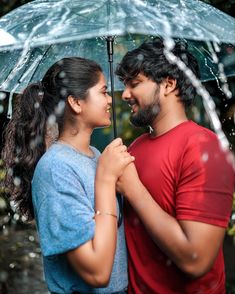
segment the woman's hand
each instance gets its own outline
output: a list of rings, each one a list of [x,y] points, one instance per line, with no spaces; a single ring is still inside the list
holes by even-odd
[[[122,174],[124,170],[130,163],[134,161],[134,157],[130,155],[127,151],[127,148],[123,143],[121,138],[117,138],[111,142],[105,149],[101,155],[98,161],[97,172],[97,177],[102,177],[103,180],[112,180],[116,182],[117,180]]]
[[[128,195],[131,188],[137,184],[140,184],[140,180],[135,166],[134,163],[130,163],[125,169],[123,173],[119,178],[116,184],[116,190],[120,193],[124,195],[122,196],[126,196]]]

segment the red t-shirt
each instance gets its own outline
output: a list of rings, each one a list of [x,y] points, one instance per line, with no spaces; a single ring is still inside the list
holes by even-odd
[[[221,150],[218,140],[215,134],[191,121],[180,124],[161,136],[152,139],[148,134],[141,135],[129,148],[130,153],[135,156],[135,163],[140,179],[155,200],[165,211],[178,220],[191,220],[211,224],[222,227],[226,227],[230,216],[232,204],[232,197],[234,186],[234,171],[231,161],[232,155]],[[202,277],[195,280],[190,279],[179,269],[170,260],[151,239],[142,223],[130,205],[125,201],[125,225],[127,244],[129,256],[129,294],[168,294],[177,293],[181,294],[188,293],[220,294],[225,293],[225,279],[222,246],[211,270]],[[156,214],[156,222],[158,217]]]

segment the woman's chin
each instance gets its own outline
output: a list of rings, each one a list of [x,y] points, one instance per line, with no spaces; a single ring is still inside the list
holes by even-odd
[[[98,128],[106,128],[110,127],[112,123],[110,119],[109,121],[108,121],[105,123],[101,125],[95,127]]]

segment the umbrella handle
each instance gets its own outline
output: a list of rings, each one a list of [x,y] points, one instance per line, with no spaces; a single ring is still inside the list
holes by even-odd
[[[108,57],[109,65],[110,78],[111,88],[112,106],[112,112],[113,124],[114,138],[117,138],[117,134],[116,117],[115,103],[114,90],[114,80],[113,63],[113,47],[114,37],[112,36],[108,36],[107,38],[106,36],[107,48]]]
[[[107,38],[106,36],[107,48],[108,58],[109,64],[110,80],[111,84],[111,88],[112,106],[112,112],[113,124],[114,138],[117,138],[116,116],[115,104],[114,89],[114,81],[113,62],[113,47],[114,37],[112,36],[108,36]],[[119,193],[117,193],[117,198],[119,209],[118,223],[118,227],[120,227],[123,221],[123,199],[121,194]]]

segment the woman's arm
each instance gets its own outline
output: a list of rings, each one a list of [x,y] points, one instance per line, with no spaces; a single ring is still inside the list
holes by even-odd
[[[134,160],[126,150],[126,146],[123,145],[121,139],[116,139],[105,149],[99,159],[96,175],[95,184],[95,210],[101,213],[94,216],[95,222],[95,233],[94,238],[81,246],[67,253],[68,260],[81,277],[89,284],[94,287],[103,287],[107,285],[109,281],[112,269],[116,246],[117,228],[117,218],[112,215],[116,215],[116,194],[115,187],[117,179],[128,164]]]

